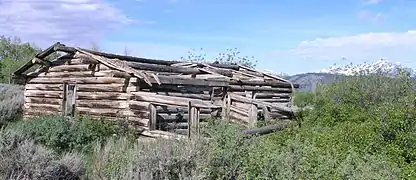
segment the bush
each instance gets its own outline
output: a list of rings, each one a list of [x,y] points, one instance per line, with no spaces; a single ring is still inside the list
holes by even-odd
[[[6,123],[10,121],[20,117],[22,113],[22,109],[24,101],[23,91],[23,87],[15,85],[0,84],[0,127],[4,126]]]
[[[33,140],[29,139],[14,131],[10,130],[4,130],[0,130],[0,177],[4,177],[1,179],[66,179],[70,180],[77,179],[81,179],[85,172],[83,160],[78,154],[70,153],[65,154],[61,157],[54,156],[52,151],[35,144]]]
[[[36,143],[40,143],[54,150],[59,153],[75,150],[86,152],[90,151],[96,141],[102,142],[108,137],[116,134],[118,129],[112,122],[104,120],[95,120],[88,117],[81,117],[70,119],[68,119],[62,116],[45,116],[37,118],[28,121],[22,121],[13,127],[26,136],[33,138]]]
[[[416,148],[416,107],[416,82],[410,76],[403,74],[395,78],[385,76],[379,75],[360,76],[348,77],[337,83],[323,86],[311,97],[313,109],[303,112],[304,117],[302,124],[302,128],[298,129],[297,133],[308,141],[311,142],[322,151],[333,154],[335,159],[340,160],[351,156],[351,152],[356,153],[355,157],[365,162],[363,158],[369,156],[384,159],[383,162],[390,162],[400,167],[402,175],[400,178],[405,178],[416,177],[415,170],[409,170],[414,168],[416,163],[416,158],[415,154]],[[358,169],[355,171],[367,171],[364,169]]]

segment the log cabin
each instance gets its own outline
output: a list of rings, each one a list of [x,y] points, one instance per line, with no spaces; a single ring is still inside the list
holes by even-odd
[[[124,121],[139,131],[142,136],[161,137],[179,135],[190,137],[198,133],[200,125],[213,118],[239,124],[248,128],[255,127],[258,121],[277,119],[292,119],[294,115],[293,110],[293,94],[299,86],[279,77],[241,65],[231,64],[209,63],[149,59],[94,51],[77,47],[71,47],[57,42],[37,55],[13,73],[15,82],[25,86],[24,97],[24,120],[43,115],[58,115],[69,116],[88,115],[93,118],[104,118],[109,120]],[[58,51],[61,55],[56,59],[49,61],[44,58]]]

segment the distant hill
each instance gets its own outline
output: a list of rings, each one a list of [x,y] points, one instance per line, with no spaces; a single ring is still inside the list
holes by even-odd
[[[411,68],[405,67],[397,63],[392,63],[386,60],[381,59],[369,64],[365,63],[356,65],[350,64],[345,66],[335,67],[335,66],[328,69],[324,69],[319,72],[304,73],[300,74],[292,75],[285,75],[279,74],[284,78],[300,85],[298,91],[303,92],[308,91],[312,91],[316,90],[317,86],[321,84],[325,84],[337,82],[343,78],[348,76],[352,76],[360,74],[371,74],[380,72],[385,74],[388,76],[394,77],[398,75],[400,69],[404,70],[410,73],[412,77],[416,79],[416,75],[415,71]]]

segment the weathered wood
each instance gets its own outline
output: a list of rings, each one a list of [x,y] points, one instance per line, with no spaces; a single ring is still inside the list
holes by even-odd
[[[104,100],[77,100],[77,107],[81,107],[96,108],[106,108],[123,109],[128,108],[129,106],[128,102],[124,100],[108,100],[102,99]]]
[[[200,131],[200,127],[199,123],[200,119],[200,112],[198,107],[194,106],[194,102],[193,101],[189,101],[188,104],[188,110],[189,114],[188,123],[188,137],[190,138],[194,138],[199,135]]]
[[[258,100],[271,103],[279,103],[286,102],[290,102],[290,99],[285,99],[273,98],[271,99],[258,99]]]
[[[124,82],[125,78],[109,77],[79,77],[71,78],[73,77],[56,78],[40,77],[36,77],[38,78],[34,78],[28,81],[28,83],[37,83],[54,84],[66,82],[68,82],[80,84],[106,84],[117,83],[121,84]]]
[[[157,112],[160,113],[170,114],[183,113],[188,113],[188,109],[183,107],[177,107],[157,106]],[[213,109],[201,108],[200,111],[201,114],[208,114],[212,113]]]
[[[63,111],[65,116],[74,116],[75,114],[75,107],[77,91],[76,90],[76,84],[66,84],[65,82],[64,87],[64,93],[63,102],[64,106],[63,107]]]
[[[62,102],[63,100],[59,98],[46,98],[30,97],[25,97],[24,100],[25,103],[34,104],[45,104],[58,105],[62,105]]]
[[[187,98],[179,97],[168,96],[158,95],[156,93],[144,92],[131,92],[134,96],[134,100],[139,101],[144,101],[151,102],[156,104],[165,105],[173,105],[184,106],[186,107],[189,101],[193,101],[193,105],[196,107],[205,108],[218,108],[220,107],[216,106],[209,102],[201,100]]]
[[[100,100],[104,99],[109,100],[125,100],[131,95],[126,93],[108,92],[79,92],[77,93],[78,97],[77,99],[94,100]]]
[[[103,108],[97,108],[81,107],[77,107],[76,109],[78,114],[85,115],[95,115],[102,116],[115,117],[119,117],[124,118],[128,116],[135,116],[135,114],[134,114],[130,111],[122,109]],[[144,117],[148,116],[146,115],[148,114],[143,114]]]
[[[50,98],[63,98],[63,92],[61,91],[54,91],[38,90],[25,90],[24,92],[24,96],[27,97],[33,97]]]
[[[35,55],[35,58],[39,59],[43,59],[54,52],[55,52],[54,47],[55,47],[61,44],[58,42],[56,43],[42,51]],[[23,73],[30,68],[35,64],[33,61],[27,61],[27,62],[14,72],[13,74],[17,76],[21,75]]]
[[[149,129],[152,130],[156,130],[158,120],[157,122],[157,113],[155,105],[151,104],[149,104]]]
[[[288,125],[287,123],[285,124],[281,123],[283,124],[278,124],[266,126],[258,128],[248,129],[243,131],[243,134],[252,135],[263,135],[272,133],[277,131],[281,131],[285,129]]]
[[[71,72],[86,71],[90,71],[94,70],[94,66],[92,66],[92,64],[83,64],[79,65],[65,65],[55,66],[48,69],[48,72],[65,72],[63,71]],[[109,68],[105,68],[108,69],[109,71]]]
[[[120,55],[107,53],[94,51],[86,49],[80,48],[79,49],[95,55],[101,56],[112,59],[118,59],[126,61],[142,63],[150,64],[165,65],[171,65],[179,63],[181,63],[184,61],[166,60],[161,60],[142,58],[130,56]],[[211,63],[208,65],[221,68],[233,69],[238,70],[240,66],[236,65],[221,64],[215,63]],[[55,50],[70,53],[76,53],[77,51],[76,49],[72,47],[63,46],[59,46],[55,48]],[[203,65],[199,64],[197,64],[201,66]]]
[[[122,84],[78,84],[77,88],[79,92],[123,92],[123,89],[124,85]],[[63,86],[60,82],[60,84],[26,84],[25,86],[25,90],[36,90],[55,91],[63,91]],[[135,87],[130,87],[130,86],[126,89],[129,91],[135,91]]]
[[[293,91],[289,88],[279,88],[263,87],[247,86],[243,85],[243,86],[234,85],[230,85],[229,87],[231,91],[270,91],[284,93],[290,93]]]
[[[239,124],[245,125],[249,125],[246,123],[250,122],[248,120],[248,116],[245,116],[240,114],[233,111],[231,111],[230,114],[230,121],[234,121],[234,122],[236,121],[241,123]]]
[[[291,108],[283,106],[278,104],[274,104],[266,102],[263,102],[255,99],[251,99],[241,96],[230,93],[229,94],[233,100],[239,101],[241,102],[253,104],[253,103],[257,105],[258,106],[265,106],[277,109],[284,112],[289,113],[293,113]]]
[[[249,111],[246,111],[234,106],[231,106],[230,109],[230,111],[232,111],[240,114],[244,116],[248,116],[247,117],[249,116]]]
[[[128,62],[127,64],[131,67],[140,70],[154,71],[163,72],[179,73],[186,74],[198,74],[201,72],[197,69],[193,68],[179,67],[181,66],[176,67],[163,65],[153,64],[146,63],[132,62]]]
[[[126,73],[114,70],[103,70],[101,71],[87,71],[67,72],[47,72],[36,74],[37,77],[52,78],[68,78],[87,77],[120,77],[125,78],[130,77],[130,75]],[[30,74],[27,75],[30,76]]]
[[[26,84],[25,86],[25,90],[39,90],[56,91],[62,91],[63,89],[63,84],[59,83],[61,84]]]
[[[269,121],[271,119],[270,110],[267,106],[262,106],[262,108],[264,119],[265,121]]]
[[[25,103],[24,106],[24,107],[26,110],[29,109],[43,110],[47,111],[58,112],[61,110],[61,106],[60,105],[46,104],[29,103]]]
[[[158,122],[178,122],[182,120],[183,121],[187,121],[189,118],[189,114],[187,113],[178,113],[174,114],[162,113],[158,113],[157,116]],[[201,120],[202,119],[207,119],[211,117],[213,115],[209,114],[201,114],[201,112],[199,116]]]
[[[211,99],[210,95],[203,94],[199,94],[183,93],[167,92],[156,92],[158,93],[156,94],[169,96],[182,97],[196,99],[209,100]]]

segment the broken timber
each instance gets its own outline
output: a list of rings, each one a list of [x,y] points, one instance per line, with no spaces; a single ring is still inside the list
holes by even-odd
[[[13,73],[15,80],[25,85],[25,93],[24,118],[45,114],[59,114],[70,116],[87,114],[94,118],[102,117],[116,121],[126,121],[132,126],[138,129],[143,136],[168,137],[174,134],[182,134],[190,138],[198,135],[200,127],[206,120],[214,118],[240,124],[248,128],[255,128],[258,121],[276,119],[293,119],[294,114],[292,108],[293,94],[298,85],[286,80],[264,72],[243,66],[231,64],[208,63],[199,63],[179,61],[158,60],[113,54],[66,46],[58,42],[38,54]],[[50,62],[44,59],[54,52],[60,52],[67,53]]]

